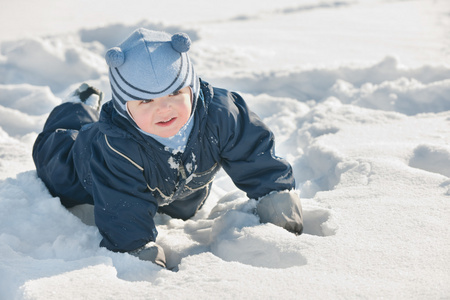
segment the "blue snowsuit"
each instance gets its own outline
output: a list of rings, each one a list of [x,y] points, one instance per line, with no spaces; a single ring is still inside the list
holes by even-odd
[[[33,155],[38,175],[47,186],[52,195],[60,197],[62,204],[67,207],[87,203],[95,205],[95,221],[103,238],[100,245],[112,250],[121,252],[132,251],[156,239],[157,233],[153,219],[157,211],[164,213],[176,218],[187,219],[193,216],[207,198],[215,175],[221,167],[226,171],[238,188],[246,192],[248,197],[256,199],[272,192],[295,188],[291,165],[284,160],[274,155],[274,136],[256,115],[249,110],[244,100],[236,93],[213,87],[205,82],[201,82],[201,92],[204,97],[199,97],[194,114],[194,125],[184,152],[174,153],[166,150],[162,144],[137,130],[131,123],[116,112],[111,101],[104,104],[99,119],[96,111],[81,103],[65,103],[53,109],[33,148]]]

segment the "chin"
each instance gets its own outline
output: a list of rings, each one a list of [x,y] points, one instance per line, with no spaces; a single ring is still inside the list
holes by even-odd
[[[158,134],[157,135],[163,138],[168,138],[172,137],[176,135],[178,131],[173,131],[175,132],[171,132]]]
[[[150,134],[151,134],[164,138],[169,138],[174,136],[178,133],[181,128],[176,129],[166,130],[162,132],[160,131],[162,130],[150,130],[152,129],[146,130],[141,128],[141,129]]]

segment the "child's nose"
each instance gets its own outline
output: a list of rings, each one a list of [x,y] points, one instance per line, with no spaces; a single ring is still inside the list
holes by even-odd
[[[162,101],[158,101],[158,109],[161,111],[169,110],[171,106],[169,101],[168,101],[160,100]]]

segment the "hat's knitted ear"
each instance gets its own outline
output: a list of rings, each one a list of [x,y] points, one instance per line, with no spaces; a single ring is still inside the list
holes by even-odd
[[[106,52],[105,58],[107,63],[109,67],[114,68],[116,68],[120,66],[124,63],[125,59],[125,56],[120,47],[113,47]]]
[[[188,35],[184,33],[176,33],[178,34],[174,34],[171,38],[171,42],[172,46],[177,52],[182,53],[186,52],[190,49],[191,43],[191,41]]]

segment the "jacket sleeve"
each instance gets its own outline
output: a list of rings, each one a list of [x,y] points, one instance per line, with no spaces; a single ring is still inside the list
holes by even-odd
[[[222,166],[238,188],[246,192],[248,197],[256,199],[275,191],[289,190],[295,188],[295,182],[291,166],[287,161],[275,155],[275,142],[273,133],[261,120],[256,114],[251,111],[241,96],[236,93],[226,92],[226,97],[222,96],[222,101],[213,101],[214,104],[210,107],[211,112],[217,119],[213,121],[217,126],[215,130],[217,138],[219,142],[220,156]]]
[[[112,251],[121,252],[132,251],[143,246],[151,241],[155,241],[157,234],[153,218],[157,210],[157,202],[148,191],[142,170],[138,163],[117,150],[112,143],[106,136],[102,136],[93,148],[93,155],[91,159],[91,168],[93,183],[93,194],[95,206],[95,221],[103,238],[100,245]]]

